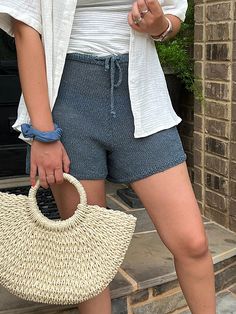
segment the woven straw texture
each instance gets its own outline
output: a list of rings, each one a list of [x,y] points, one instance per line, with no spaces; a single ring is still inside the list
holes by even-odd
[[[80,201],[73,216],[65,220],[52,221],[43,215],[37,206],[36,195],[40,182],[30,189],[28,196],[0,193],[0,284],[13,294],[26,300],[57,305],[76,304],[94,297],[105,289],[115,276],[124,258],[132,237],[137,219],[133,216],[116,210],[108,209],[95,205],[88,205],[85,191],[81,183],[69,174],[64,174],[64,178],[73,184],[80,194]]]

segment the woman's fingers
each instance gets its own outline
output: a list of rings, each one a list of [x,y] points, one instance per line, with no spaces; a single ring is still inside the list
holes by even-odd
[[[31,186],[35,186],[36,182],[37,169],[37,165],[33,162],[31,162],[30,169],[30,178]]]
[[[63,182],[63,171],[67,173],[69,172],[69,168],[70,162],[69,158],[64,147],[60,141],[58,141],[51,143],[44,143],[37,141],[33,141],[31,152],[31,160],[34,162],[31,162],[31,175],[30,173],[32,185],[36,184],[35,183],[35,176],[38,169],[38,173],[40,181],[40,185],[45,189],[54,184],[59,184]]]
[[[54,183],[58,184],[62,184],[64,180],[63,176],[63,172],[62,168],[58,168],[56,169],[55,170],[55,180],[56,182]]]
[[[54,171],[52,169],[48,169],[47,171],[46,169],[46,180],[48,184],[49,185],[54,184],[56,180],[55,179]]]
[[[66,151],[63,145],[61,143],[61,148],[62,154],[60,162],[60,166],[56,167],[55,170],[55,183],[59,184],[63,183],[64,179],[63,176],[63,172],[69,173],[69,171],[70,161]]]
[[[140,32],[152,34],[155,33],[161,33],[163,28],[164,30],[166,27],[166,21],[164,18],[164,14],[161,6],[158,0],[138,0],[134,2],[132,6],[132,10],[128,13],[128,22],[131,27],[135,30],[139,31]],[[136,23],[134,22],[137,21]]]
[[[128,20],[131,27],[132,25],[132,28],[140,32],[142,32],[144,27],[143,22],[145,25],[145,22],[143,18],[141,17],[140,12],[137,1],[133,3],[132,10],[130,13],[130,18],[128,15]],[[134,22],[137,21],[139,20],[139,22],[137,23]]]
[[[38,166],[38,171],[40,183],[41,186],[46,189],[49,187],[47,182],[45,169],[41,166]]]
[[[64,147],[63,145],[62,148],[62,156],[63,168],[64,172],[69,173],[70,164],[70,160]]]
[[[140,18],[141,17],[137,1],[133,3],[132,10],[132,16],[134,21]]]
[[[144,18],[144,22],[145,20],[144,16],[145,17],[146,16],[147,19],[146,13],[147,15],[150,14],[151,14],[151,12],[147,5],[146,4],[145,0],[137,0],[137,4],[140,14],[141,17]]]
[[[135,24],[134,24],[132,12],[131,10],[128,14],[128,23],[134,30],[136,26]]]
[[[157,15],[160,12],[161,6],[158,0],[145,0],[145,2],[147,6],[153,15]]]

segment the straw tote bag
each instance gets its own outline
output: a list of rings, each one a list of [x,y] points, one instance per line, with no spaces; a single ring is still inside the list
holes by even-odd
[[[30,190],[28,196],[10,194],[0,192],[0,284],[13,294],[25,300],[58,305],[76,304],[94,297],[105,289],[115,276],[124,258],[132,237],[136,223],[136,218],[132,215],[116,210],[108,209],[95,205],[88,205],[85,191],[81,183],[69,174],[64,174],[64,178],[74,185],[80,195],[80,201],[73,216],[65,220],[52,221],[43,215],[37,206],[36,195],[39,185],[39,181]]]

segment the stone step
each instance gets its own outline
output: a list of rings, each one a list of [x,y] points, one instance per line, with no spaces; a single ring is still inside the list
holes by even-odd
[[[120,198],[110,189],[107,195],[107,204],[111,208],[131,213],[138,218],[136,230],[124,260],[117,274],[111,283],[110,288],[112,300],[112,314],[153,314],[159,313],[163,314],[172,313],[185,310],[187,304],[179,285],[176,274],[172,255],[161,240],[144,208],[137,209],[133,209],[120,200]],[[222,291],[236,283],[236,234],[231,231],[202,216],[209,243],[209,247],[212,254],[214,265],[216,281],[216,289],[218,293]],[[79,310],[74,306],[56,306],[26,301],[10,294],[4,287],[0,287],[0,314],[63,314],[77,314]]]
[[[236,284],[233,285],[224,290],[217,293],[216,296],[216,302],[217,314],[236,314]],[[188,309],[184,309],[182,310],[177,310],[169,314],[191,314],[190,310]]]
[[[184,314],[191,314],[186,305],[186,302],[176,279],[170,282],[147,289],[135,291],[122,297],[114,298],[114,290],[112,290],[113,294],[112,305],[113,309],[112,314],[125,314],[129,313],[140,314],[155,313]],[[216,282],[218,286],[217,290],[227,287],[229,288],[217,292],[216,296],[217,304],[217,314],[236,314],[236,284],[230,285],[231,279],[230,277],[235,275],[236,258],[232,257],[215,265],[216,273]],[[0,311],[1,314],[78,314],[77,308],[73,306],[50,306],[22,300],[8,293],[5,289],[1,287],[0,292],[1,308],[6,307]],[[113,287],[116,280],[113,283]]]

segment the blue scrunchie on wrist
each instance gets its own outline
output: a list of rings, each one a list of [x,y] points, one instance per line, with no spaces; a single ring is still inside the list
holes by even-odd
[[[21,125],[21,129],[24,136],[24,137],[28,138],[32,138],[41,142],[52,142],[56,141],[60,139],[62,135],[62,129],[60,128],[55,124],[54,125],[55,129],[56,130],[52,131],[45,132],[34,129],[30,124],[26,124],[26,123]]]

